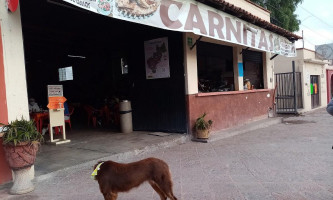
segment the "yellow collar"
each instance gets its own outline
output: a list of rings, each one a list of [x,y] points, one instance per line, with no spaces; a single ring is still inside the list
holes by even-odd
[[[94,180],[95,178],[95,177],[100,169],[100,166],[105,162],[100,162],[102,163],[99,163],[92,173],[91,176]]]

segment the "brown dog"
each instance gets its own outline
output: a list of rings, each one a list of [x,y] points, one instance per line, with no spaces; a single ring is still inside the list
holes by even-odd
[[[137,187],[144,182],[147,181],[159,195],[162,200],[166,200],[168,196],[172,200],[178,200],[173,194],[172,187],[172,183],[171,176],[168,165],[163,161],[159,159],[155,158],[148,158],[135,162],[126,164],[118,163],[111,161],[106,161],[101,164],[98,171],[95,177],[99,184],[100,190],[103,195],[105,200],[116,200],[119,192],[125,192],[135,187]],[[94,170],[101,163],[100,161],[99,163],[95,165]]]

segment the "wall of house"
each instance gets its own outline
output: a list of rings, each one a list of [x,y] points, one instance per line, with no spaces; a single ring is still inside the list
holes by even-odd
[[[269,108],[272,106],[273,102],[272,96],[274,91],[271,89],[264,89],[260,90],[247,91],[231,92],[225,92],[224,94],[218,93],[205,93],[190,95],[187,96],[188,106],[189,120],[189,131],[193,132],[192,128],[194,127],[195,119],[202,115],[203,113],[207,113],[206,120],[210,119],[214,121],[212,129],[213,134],[224,129],[243,124],[253,121],[261,119],[267,118]]]
[[[297,49],[297,56],[295,57],[287,57],[280,55],[273,59],[274,65],[274,73],[283,73],[292,72],[292,61],[295,61],[295,71],[297,72],[301,72],[302,70],[303,64],[304,52],[301,50]]]
[[[199,37],[191,33],[184,33],[184,42],[185,74],[187,101],[187,114],[189,118],[189,129],[192,134],[192,128],[196,119],[205,112],[207,113],[207,118],[212,119],[214,122],[213,131],[218,131],[251,121],[260,119],[267,118],[269,108],[272,107],[273,101],[274,83],[273,79],[274,75],[274,63],[270,60],[271,54],[269,53],[263,53],[263,57],[264,79],[265,89],[257,90],[243,91],[243,77],[239,76],[238,65],[243,62],[241,53],[244,48],[240,46],[208,38],[202,38],[201,41],[230,46],[233,46],[233,59],[235,83],[235,91],[227,92],[198,93],[198,86],[197,63],[196,51],[197,52],[196,46],[191,50],[188,44],[188,38],[191,38],[193,45]]]
[[[270,11],[269,11],[264,8],[255,4],[248,0],[225,0],[225,1],[243,9],[256,16],[266,21],[270,22]]]
[[[5,5],[6,1],[0,1],[0,26],[1,32],[0,37],[0,92],[0,110],[1,108],[0,117],[1,122],[5,123],[22,117],[29,119],[28,105],[27,94],[26,79],[24,57],[22,33],[21,23],[20,8],[19,8],[13,13],[8,11]],[[10,181],[12,177],[12,174],[5,160],[4,153],[2,145],[0,145],[0,184]],[[0,138],[0,143],[2,143],[2,138]]]
[[[6,89],[4,69],[3,48],[2,39],[0,36],[0,118],[0,122],[5,123],[9,122],[8,121],[7,101],[6,98]],[[2,133],[0,133],[0,184],[10,181],[12,177],[11,171],[6,161],[5,157],[5,153],[3,148],[1,144],[2,144]],[[0,35],[1,37],[1,25],[0,23]]]
[[[315,75],[319,76],[319,84],[320,93],[319,97],[320,105],[319,107],[325,107],[327,104],[327,85],[326,78],[325,65],[323,64],[319,64],[308,61],[305,61],[303,74],[304,78],[303,86],[304,86],[303,94],[304,98],[303,97],[303,102],[304,108],[299,112],[306,112],[311,110],[311,100],[310,81],[310,77],[311,75]]]
[[[332,97],[333,99],[333,94],[332,90],[333,86],[332,88],[333,82],[333,66],[330,67],[329,68],[328,66],[326,75],[327,85],[327,104],[331,99]]]

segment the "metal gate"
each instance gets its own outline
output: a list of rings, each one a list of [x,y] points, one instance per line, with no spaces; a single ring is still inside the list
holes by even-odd
[[[275,74],[276,92],[276,113],[292,113],[296,114],[298,108],[302,108],[303,107],[302,96],[301,73],[302,72],[295,72],[294,67],[293,68],[293,72],[287,73],[279,73]]]
[[[319,99],[319,76],[315,75],[311,75],[310,77],[311,81],[310,90],[311,88],[311,107],[312,109],[317,107],[320,106]]]

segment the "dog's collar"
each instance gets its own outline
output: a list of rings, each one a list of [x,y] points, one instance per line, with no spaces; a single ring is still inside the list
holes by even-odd
[[[100,169],[100,166],[105,162],[100,162],[102,163],[99,163],[92,173],[91,176],[94,180],[95,178],[95,177]]]

